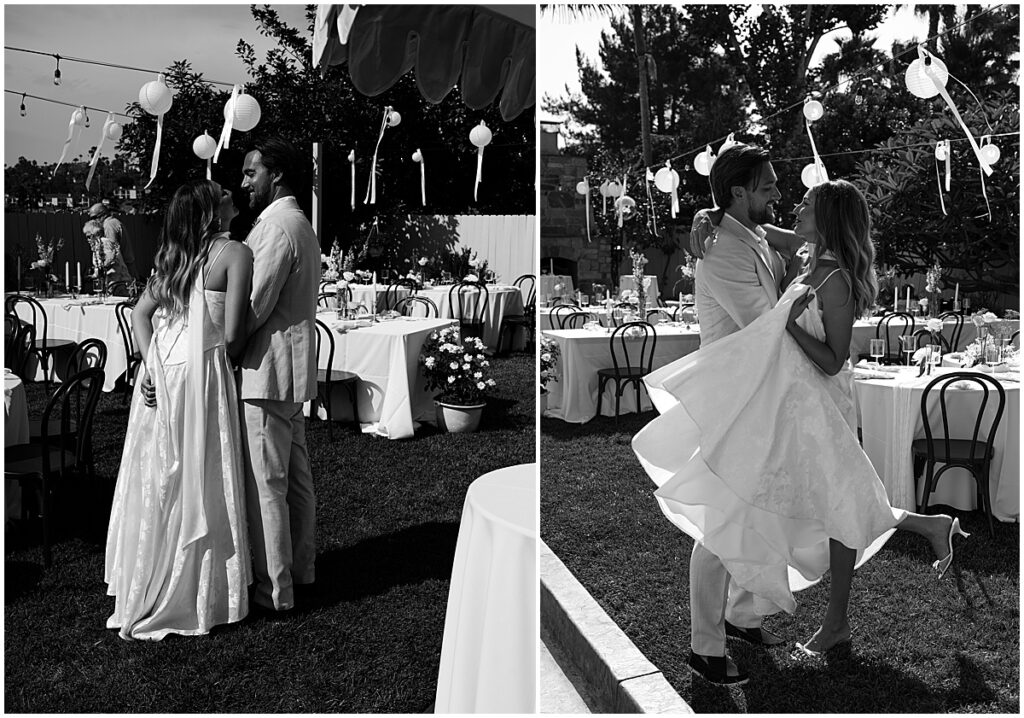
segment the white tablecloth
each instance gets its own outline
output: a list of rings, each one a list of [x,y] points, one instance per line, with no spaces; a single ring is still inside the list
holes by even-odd
[[[29,439],[29,422],[26,397],[22,379],[5,369],[4,380],[5,420],[4,426],[5,436],[5,446],[27,443]],[[20,490],[18,481],[5,481],[5,514],[6,520],[19,518],[21,509]]]
[[[543,303],[556,296],[560,296],[566,298],[575,296],[575,290],[573,284],[572,276],[543,274],[538,277],[538,297],[539,303]],[[562,285],[562,289],[556,290],[554,285]]]
[[[351,304],[352,308],[360,306],[365,307],[368,313],[377,313],[386,309],[385,302],[388,285],[379,283],[374,290],[374,285],[349,284],[352,293]],[[409,288],[399,287],[394,294],[398,297],[392,300],[392,304],[410,294]],[[336,292],[336,284],[327,284],[323,291],[333,294]],[[332,308],[336,308],[336,303],[333,296],[330,303]]]
[[[869,320],[856,320],[851,338],[850,356],[854,363],[858,361],[858,356],[862,354],[867,355],[870,349],[870,340],[874,338],[878,323],[877,317]],[[977,335],[977,331],[968,316],[958,339],[958,346],[952,349],[961,348],[975,339]],[[895,319],[890,326],[890,338],[894,345],[889,353],[899,353],[899,342],[898,335],[902,332],[903,322]],[[955,321],[948,320],[943,323],[943,336],[949,343],[953,339],[952,335],[955,327]],[[915,318],[915,331],[926,326],[927,318]],[[1016,329],[1019,329],[1019,320],[1000,320]],[[881,338],[885,338],[883,333]]]
[[[500,325],[505,316],[524,315],[523,295],[516,286],[489,285],[487,310],[484,319],[484,335],[481,339],[490,351],[496,350]],[[457,318],[457,308],[453,309],[449,300],[449,292],[452,286],[438,286],[421,290],[418,295],[431,299],[437,305],[441,318]],[[475,307],[475,299],[469,299],[466,305]]]
[[[421,350],[430,332],[454,324],[450,319],[401,318],[347,331],[334,331],[335,345],[333,369],[356,374],[359,378],[357,389],[359,416],[364,433],[373,433],[393,439],[413,437],[416,421],[434,418],[433,394],[425,390],[425,382],[418,362]],[[332,412],[335,420],[351,420],[350,398],[344,388],[332,387]],[[316,317],[332,328],[339,322],[335,312],[322,312]],[[321,349],[321,368],[326,368],[327,346]]]
[[[863,437],[863,448],[883,482],[891,502],[897,508],[914,510],[923,492],[923,476],[918,483],[918,492],[915,497],[911,441],[925,438],[920,406],[924,387],[938,374],[917,378],[917,367],[901,372],[895,379],[859,380],[854,382]],[[990,475],[990,491],[994,516],[1003,521],[1017,521],[1019,517],[1020,450],[1019,384],[1005,381],[1003,385],[1007,401],[995,438],[995,452]],[[977,509],[975,482],[964,469],[951,469],[943,474],[929,501],[929,505],[944,504],[958,509],[971,510]],[[982,391],[976,390],[951,390],[947,392],[951,437],[970,438]],[[934,436],[941,436],[942,429],[937,392],[932,391],[928,411]],[[990,408],[997,397],[990,393]],[[939,374],[952,370],[938,368]]]
[[[122,298],[112,298],[101,304],[89,303],[97,300],[85,299],[58,298],[54,299],[38,299],[47,315],[48,325],[47,339],[68,339],[79,342],[89,338],[100,338],[107,346],[107,359],[103,391],[114,390],[116,379],[127,369],[127,360],[115,312],[115,304],[126,300]],[[43,378],[42,370],[35,358],[29,358],[25,374],[40,382]],[[63,378],[65,355],[58,354],[51,362],[51,369],[58,378]],[[24,304],[19,304],[18,309],[19,316],[26,321],[31,320],[31,315]]]
[[[548,409],[545,415],[573,423],[584,423],[595,417],[597,412],[598,370],[613,367],[609,345],[609,332],[581,329],[544,331],[544,335],[558,342],[561,354],[556,371],[558,380],[548,383]],[[693,324],[689,330],[681,327],[656,326],[657,339],[652,368],[656,369],[698,349],[700,341],[698,328]],[[607,382],[602,403],[602,415],[615,416],[615,395],[614,382]],[[635,388],[629,387],[621,396],[620,413],[636,412]],[[649,410],[652,406],[644,386],[641,390],[642,411]]]
[[[435,713],[536,713],[536,686],[539,594],[537,566],[538,482],[536,464],[525,464],[492,471],[475,480],[467,490],[456,548],[444,629],[435,706]]]

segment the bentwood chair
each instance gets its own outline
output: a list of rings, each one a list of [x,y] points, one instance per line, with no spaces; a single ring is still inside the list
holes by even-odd
[[[413,316],[418,306],[423,306],[426,318],[439,318],[439,311],[437,306],[430,298],[421,296],[408,296],[399,300],[396,304],[394,310],[405,316]]]
[[[954,352],[959,350],[959,346],[960,340],[964,326],[964,318],[962,312],[947,311],[937,317],[944,322],[952,320],[954,324],[948,344],[950,351]]]
[[[970,472],[975,481],[979,498],[979,504],[987,515],[990,535],[994,535],[994,530],[990,491],[990,473],[994,452],[994,440],[1006,404],[1005,392],[999,381],[989,375],[971,371],[959,371],[938,376],[925,387],[921,402],[921,414],[926,438],[913,441],[912,452],[916,477],[923,463],[925,485],[919,513],[927,513],[930,494],[934,491],[939,479],[947,469],[962,468]],[[978,409],[974,419],[970,439],[950,437],[948,401],[950,392],[975,391],[974,386],[967,389],[962,388],[964,382],[974,385],[981,391]],[[941,434],[934,436],[928,411],[929,395],[933,390],[939,392],[938,404],[941,416]],[[994,412],[986,413],[992,389],[997,399]],[[942,464],[941,468],[935,470],[936,464]]]
[[[1018,330],[1011,334],[1010,339],[1010,344],[1015,344],[1019,350],[1020,346],[1019,341],[1020,331]]]
[[[518,276],[513,284],[524,298],[524,311],[522,315],[509,315],[504,317],[499,328],[498,341],[496,353],[500,353],[505,334],[508,333],[511,347],[517,329],[522,328],[527,332],[528,340],[527,347],[531,349],[535,341],[536,323],[536,277],[530,274]]]
[[[462,281],[454,285],[449,291],[449,305],[453,313],[460,323],[460,336],[463,340],[468,337],[483,338],[485,322],[488,310],[489,294],[487,287],[482,283]]]
[[[563,304],[553,308],[550,313],[551,326],[555,329],[562,329],[564,318],[581,311],[577,305]]]
[[[924,345],[934,344],[937,341],[942,348],[943,353],[948,353],[951,351],[949,343],[942,334],[934,335],[925,328],[915,330],[913,335],[915,339],[915,347],[920,348]]]
[[[47,403],[41,419],[41,434],[37,442],[10,446],[5,449],[5,479],[18,481],[22,489],[22,517],[27,519],[31,513],[42,519],[43,558],[45,567],[52,566],[51,535],[53,495],[58,486],[79,475],[87,457],[85,443],[90,440],[93,416],[104,381],[104,371],[98,368],[90,368],[71,377],[58,387]],[[55,421],[60,430],[51,434]],[[41,498],[37,506],[33,506],[37,495]],[[78,401],[72,400],[82,391]],[[78,428],[75,432],[71,430],[72,425]]]
[[[359,426],[357,395],[357,388],[358,376],[353,373],[333,369],[333,364],[335,352],[335,341],[333,332],[322,320],[316,319],[316,341],[318,400],[321,395],[328,423],[328,437],[332,436],[333,413],[332,408],[332,390],[335,385],[342,385],[346,390],[350,399],[352,408],[355,426]],[[310,418],[316,418],[318,410],[315,401],[310,412]],[[326,352],[326,361],[323,360]]]
[[[115,314],[126,360],[126,369],[123,379],[119,379],[118,383],[122,391],[124,401],[128,402],[133,394],[135,383],[135,373],[142,360],[141,352],[136,347],[131,320],[133,305],[128,302],[119,302],[115,307]]]
[[[45,310],[41,304],[35,299],[26,295],[15,294],[8,296],[5,302],[6,313],[19,317],[18,310],[21,306],[28,316],[27,321],[35,327],[35,340],[30,353],[38,358],[43,370],[44,391],[49,393],[49,385],[52,379],[51,372],[55,356],[58,352],[63,353],[68,352],[73,348],[75,341],[68,339],[55,339],[48,336],[48,322]]]
[[[419,290],[419,285],[414,279],[408,278],[399,278],[386,287],[384,298],[384,310],[391,310],[398,311],[397,306],[402,298],[402,289],[408,290],[408,296],[415,296]]]
[[[559,329],[579,329],[583,328],[585,324],[593,319],[593,315],[588,312],[578,311],[562,315],[560,319]]]
[[[688,324],[696,324],[698,322],[695,304],[691,303],[683,303],[675,308],[673,315],[674,320],[678,322],[685,322]]]
[[[624,389],[632,384],[636,392],[636,411],[641,412],[641,390],[643,383],[643,377],[651,372],[657,339],[657,335],[653,326],[646,322],[629,322],[616,327],[608,341],[613,367],[599,370],[597,416],[601,416],[601,407],[605,386],[611,380],[615,387],[616,406],[615,410],[616,424],[620,411],[620,401]]]
[[[669,322],[674,321],[674,316],[670,311],[660,308],[653,308],[646,311],[646,321],[651,324],[654,325],[664,322]]]
[[[880,363],[886,365],[898,365],[902,363],[900,355],[899,336],[915,334],[915,319],[911,314],[904,312],[891,312],[884,315],[876,326],[875,338],[885,340],[886,354],[881,358]],[[869,354],[863,353],[858,355],[859,360],[875,361]]]
[[[26,376],[26,364],[28,359],[32,354],[35,343],[35,327],[29,323],[23,322],[15,315],[5,314],[5,367],[10,369],[16,375],[24,380]]]

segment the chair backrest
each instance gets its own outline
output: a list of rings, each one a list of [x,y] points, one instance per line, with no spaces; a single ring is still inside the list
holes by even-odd
[[[934,335],[926,328],[922,328],[915,331],[913,335],[915,339],[915,347],[919,349],[922,347],[922,339],[924,339],[923,345],[927,345],[934,344],[937,339],[944,353],[948,353],[951,351],[949,343],[942,334]]]
[[[683,321],[697,323],[697,318],[695,304],[691,303],[684,303],[675,308],[673,315],[675,321]]]
[[[646,310],[646,318],[647,322],[653,325],[658,323],[674,321],[673,314],[666,310],[659,308]]]
[[[131,295],[131,285],[126,281],[122,280],[118,280],[108,284],[106,293],[110,296],[120,296],[127,297]]]
[[[592,315],[588,312],[577,311],[561,315],[559,319],[559,329],[581,329],[585,323],[591,319]]]
[[[1019,339],[1020,333],[1019,329],[1011,334],[1010,339],[1010,344],[1016,344],[1017,347],[1020,348],[1020,344]]]
[[[332,373],[335,348],[335,341],[333,332],[321,319],[316,319],[316,345],[317,367],[326,365],[326,373],[325,382],[330,385]],[[326,353],[326,364],[322,359],[324,350]]]
[[[523,296],[524,307],[529,307],[533,305],[535,301],[536,279],[535,275],[530,274],[526,274],[518,277],[514,280],[513,285],[517,287]]]
[[[14,315],[31,324],[35,327],[35,335],[45,349],[47,340],[47,316],[45,310],[37,300],[27,295],[15,294],[7,297],[5,301],[5,312]],[[19,313],[20,308],[25,316]]]
[[[646,322],[637,321],[625,323],[615,328],[609,339],[609,345],[613,363],[616,373],[620,372],[623,368],[629,371],[636,369],[643,369],[647,374],[651,372],[657,337],[654,327]]]
[[[686,292],[685,289],[691,289],[693,284],[693,279],[689,278],[681,278],[674,283],[672,295],[674,298],[678,298],[680,294],[689,294],[693,292]]]
[[[44,472],[49,473],[55,469],[50,464],[50,451],[55,448],[66,449],[74,453],[76,464],[82,466],[87,456],[91,456],[92,421],[105,378],[104,370],[94,367],[82,371],[69,378],[58,386],[48,401],[43,413],[41,423],[41,439]],[[59,435],[55,437],[49,435],[50,425],[55,413],[59,413]],[[60,452],[60,472],[67,469],[64,452]],[[72,421],[77,425],[76,440],[72,441]]]
[[[914,334],[915,328],[915,321],[913,315],[903,312],[894,312],[883,315],[876,327],[875,338],[884,338],[886,342],[886,357],[899,357],[900,353],[899,339],[893,340],[892,330],[896,330],[895,337],[906,334]]]
[[[958,371],[938,376],[926,386],[922,395],[921,410],[929,459],[934,460],[936,439],[933,435],[928,411],[929,393],[936,389],[939,393],[939,404],[942,426],[942,440],[946,456],[951,456],[949,440],[961,437],[950,437],[948,418],[947,392],[964,390],[953,386],[965,382],[977,385],[983,392],[975,419],[971,437],[970,461],[973,463],[987,456],[993,445],[995,437],[1005,406],[1005,392],[999,381],[989,375],[973,371]],[[990,421],[983,427],[990,390],[989,386],[993,387],[999,396],[994,414],[989,415]]]
[[[550,313],[552,326],[561,330],[564,317],[571,315],[580,311],[579,307],[574,305],[562,304],[553,308]]]
[[[11,332],[6,336],[5,366],[22,379],[26,379],[26,361],[34,352],[36,334],[34,325],[21,321],[17,316],[6,314],[5,320]]]
[[[397,310],[397,306],[402,297],[400,293],[402,289],[407,289],[410,297],[416,295],[419,289],[418,283],[413,279],[407,277],[400,278],[389,284],[385,291],[384,302],[384,310]]]
[[[569,297],[567,298],[562,298],[555,302],[552,306],[553,310],[560,306],[570,306],[579,309],[580,307],[579,303],[573,297]]]
[[[461,336],[464,338],[468,336],[478,336],[482,334],[489,301],[489,293],[485,285],[479,283],[462,281],[452,287],[449,291],[449,305],[453,313],[459,320],[462,329]]]
[[[958,351],[959,344],[964,324],[964,319],[962,313],[947,311],[937,317],[944,322],[951,320],[955,322],[952,330],[948,344],[950,351]]]
[[[93,337],[81,341],[69,355],[66,366],[66,376],[73,376],[89,368],[98,368],[105,371],[108,351],[105,343],[101,339]]]
[[[322,292],[318,295],[317,304],[317,309],[332,309],[332,302],[336,296],[335,294],[328,292]]]
[[[115,307],[115,314],[126,358],[126,365],[130,366],[136,350],[135,343],[131,321],[131,314],[134,308],[132,304],[128,302],[119,302]]]
[[[421,296],[409,296],[401,299],[395,306],[395,310],[406,316],[412,316],[417,306],[423,306],[427,318],[439,318],[439,311],[437,306],[430,298]]]

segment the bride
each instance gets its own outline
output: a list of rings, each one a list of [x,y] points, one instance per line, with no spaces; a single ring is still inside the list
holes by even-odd
[[[851,638],[847,609],[854,567],[868,559],[898,527],[928,538],[938,559],[934,565],[941,578],[953,559],[953,535],[963,535],[958,520],[945,515],[927,516],[893,508],[875,471],[859,445],[848,358],[853,322],[874,300],[876,293],[868,204],[853,184],[839,179],[810,189],[797,209],[796,233],[802,241],[815,244],[812,269],[791,284],[774,308],[743,329],[652,373],[644,380],[661,415],[634,437],[633,447],[645,469],[659,487],[655,493],[666,516],[719,558],[738,585],[754,594],[757,613],[795,612],[794,591],[816,583],[828,569],[832,572],[829,603],[822,625],[793,655],[816,657]]]
[[[246,529],[242,455],[237,395],[230,359],[237,359],[243,349],[253,264],[251,251],[222,232],[236,213],[228,190],[206,180],[190,182],[177,190],[168,206],[156,259],[156,272],[132,313],[133,332],[145,360],[131,405],[130,420],[112,506],[106,546],[105,581],[116,605],[106,627],[119,629],[121,638],[160,640],[169,633],[191,635],[208,633],[214,625],[239,621],[247,615],[250,560]]]

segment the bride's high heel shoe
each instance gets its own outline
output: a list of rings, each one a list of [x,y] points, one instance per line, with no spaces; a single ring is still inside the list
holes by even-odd
[[[932,565],[933,569],[938,572],[938,578],[941,579],[952,563],[953,559],[953,539],[954,535],[959,535],[965,538],[969,537],[970,534],[961,530],[958,518],[953,518],[950,528],[947,541],[949,552],[945,558],[935,561]]]

